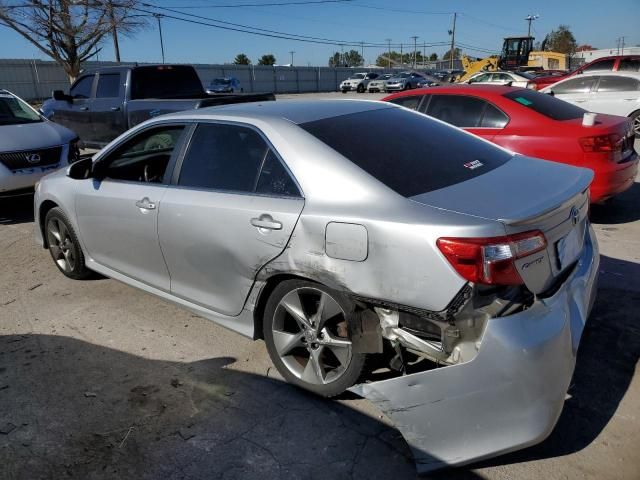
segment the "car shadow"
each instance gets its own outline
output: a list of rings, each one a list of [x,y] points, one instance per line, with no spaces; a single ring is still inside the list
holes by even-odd
[[[604,204],[597,204],[591,205],[590,216],[591,222],[595,224],[617,224],[630,223],[640,219],[640,208],[637,207],[640,205],[640,183],[636,182],[626,191],[610,200]],[[616,229],[614,226],[610,228]]]
[[[585,328],[578,351],[576,367],[562,413],[554,430],[544,442],[530,448],[474,464],[472,468],[479,468],[524,462],[567,455],[577,452],[589,446],[598,436],[611,420],[630,385],[640,356],[640,325],[637,321],[637,307],[640,303],[640,290],[624,287],[640,283],[640,264],[628,262],[601,256],[600,270],[606,269],[613,273],[624,271],[625,282],[601,281],[595,305]]]
[[[33,201],[33,194],[13,197],[8,197],[0,198],[0,225],[8,225],[26,223],[34,221]]]
[[[64,336],[27,334],[0,336],[0,478],[24,479],[41,478],[230,478],[246,479],[295,478],[388,478],[405,479],[416,478],[415,466],[408,447],[398,432],[376,417],[361,413],[344,402],[322,399],[275,379],[236,370],[233,358],[214,358],[188,363],[153,360]]]

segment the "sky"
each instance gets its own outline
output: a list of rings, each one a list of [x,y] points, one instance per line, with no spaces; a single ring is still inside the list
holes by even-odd
[[[450,42],[448,31],[452,28],[453,12],[457,12],[456,41],[479,50],[462,49],[469,55],[483,57],[490,51],[499,51],[505,36],[527,35],[526,15],[540,15],[532,24],[532,34],[538,41],[560,24],[568,24],[579,44],[589,44],[597,48],[616,47],[618,38],[624,36],[626,46],[640,45],[640,0],[582,0],[578,1],[538,0],[529,6],[514,0],[474,0],[454,1],[405,0],[401,2],[385,0],[363,0],[295,5],[228,7],[232,5],[275,3],[310,0],[143,0],[150,4],[185,13],[181,15],[165,10],[156,10],[170,16],[182,17],[207,23],[212,21],[186,16],[196,15],[226,22],[290,34],[321,38],[336,42],[386,44],[389,38],[394,45],[402,43],[412,51],[415,35],[417,45]],[[290,64],[292,50],[294,65],[326,66],[330,55],[342,48],[337,45],[318,44],[255,35],[195,24],[165,17],[161,19],[166,63],[231,63],[237,53],[245,53],[255,64],[262,54],[274,54],[279,64]],[[148,28],[132,37],[119,38],[122,61],[160,62],[161,54],[157,21],[152,17]],[[5,46],[0,54],[2,58],[48,58],[10,28],[0,25],[0,44]],[[110,37],[106,38],[98,55],[98,60],[115,60]],[[371,63],[387,49],[378,45],[364,48],[366,62]],[[440,57],[449,47],[441,46],[426,47],[427,55],[435,51]]]

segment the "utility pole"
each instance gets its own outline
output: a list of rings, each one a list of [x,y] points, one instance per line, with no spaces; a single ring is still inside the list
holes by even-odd
[[[416,68],[417,54],[417,44],[416,44],[418,36],[412,36],[411,39],[412,37],[414,41],[413,68],[414,69]]]
[[[423,69],[426,68],[426,44],[427,43],[423,42],[423,53],[422,57],[423,61],[422,60]]]
[[[117,63],[120,63],[121,59],[120,58],[120,54],[118,38],[117,30],[114,12],[113,7],[113,0],[108,0],[107,4],[109,20],[110,21],[113,38],[115,57]]]
[[[539,17],[539,15],[533,15],[529,14],[525,19],[528,23],[528,32],[527,36],[530,37],[531,35],[531,25],[533,21],[538,19]]]
[[[341,67],[345,66],[344,65],[344,45],[342,44],[340,45],[341,49],[341,51],[339,65]]]
[[[450,55],[450,69],[453,69],[453,63],[455,48],[455,34],[456,24],[457,14],[458,13],[454,12],[453,23],[453,28],[449,32],[452,38],[451,40]]]
[[[361,41],[361,54],[363,65],[364,67],[366,64],[364,54],[364,41]]]
[[[403,45],[401,42],[400,47],[401,52],[400,63],[403,67],[404,66],[403,49]]]
[[[289,52],[291,56],[291,65],[293,68],[294,55],[295,51],[291,51]]]
[[[165,61],[165,55],[164,50],[163,39],[161,23],[161,19],[163,16],[162,14],[154,13],[153,16],[157,19],[159,31],[160,42],[162,57],[162,62],[164,65]]]
[[[390,70],[391,66],[391,49],[390,45],[391,39],[387,38],[388,39],[385,39],[388,44],[388,67]]]

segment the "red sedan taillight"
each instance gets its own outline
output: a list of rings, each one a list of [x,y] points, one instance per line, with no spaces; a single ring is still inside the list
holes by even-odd
[[[520,285],[524,283],[515,266],[514,260],[533,254],[546,248],[547,244],[546,238],[542,232],[535,230],[507,236],[483,238],[438,238],[437,246],[457,272],[469,282],[491,285]]]
[[[613,152],[622,151],[623,145],[623,139],[619,134],[614,133],[602,135],[579,138],[579,142],[584,152]]]

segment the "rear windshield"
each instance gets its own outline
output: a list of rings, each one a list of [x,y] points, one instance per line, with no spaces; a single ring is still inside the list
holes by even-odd
[[[172,66],[152,66],[148,67],[138,67],[132,70],[132,86],[131,99],[189,98],[190,97],[201,97],[205,95],[202,85],[195,71],[192,67]]]
[[[561,121],[582,118],[585,110],[550,95],[537,92],[530,89],[523,89],[510,92],[502,95],[536,112],[554,120]]]
[[[484,174],[504,164],[511,158],[510,154],[459,130],[423,115],[400,108],[394,107],[329,118],[301,124],[302,128],[335,150],[381,182],[401,195],[410,197],[450,186]]]

